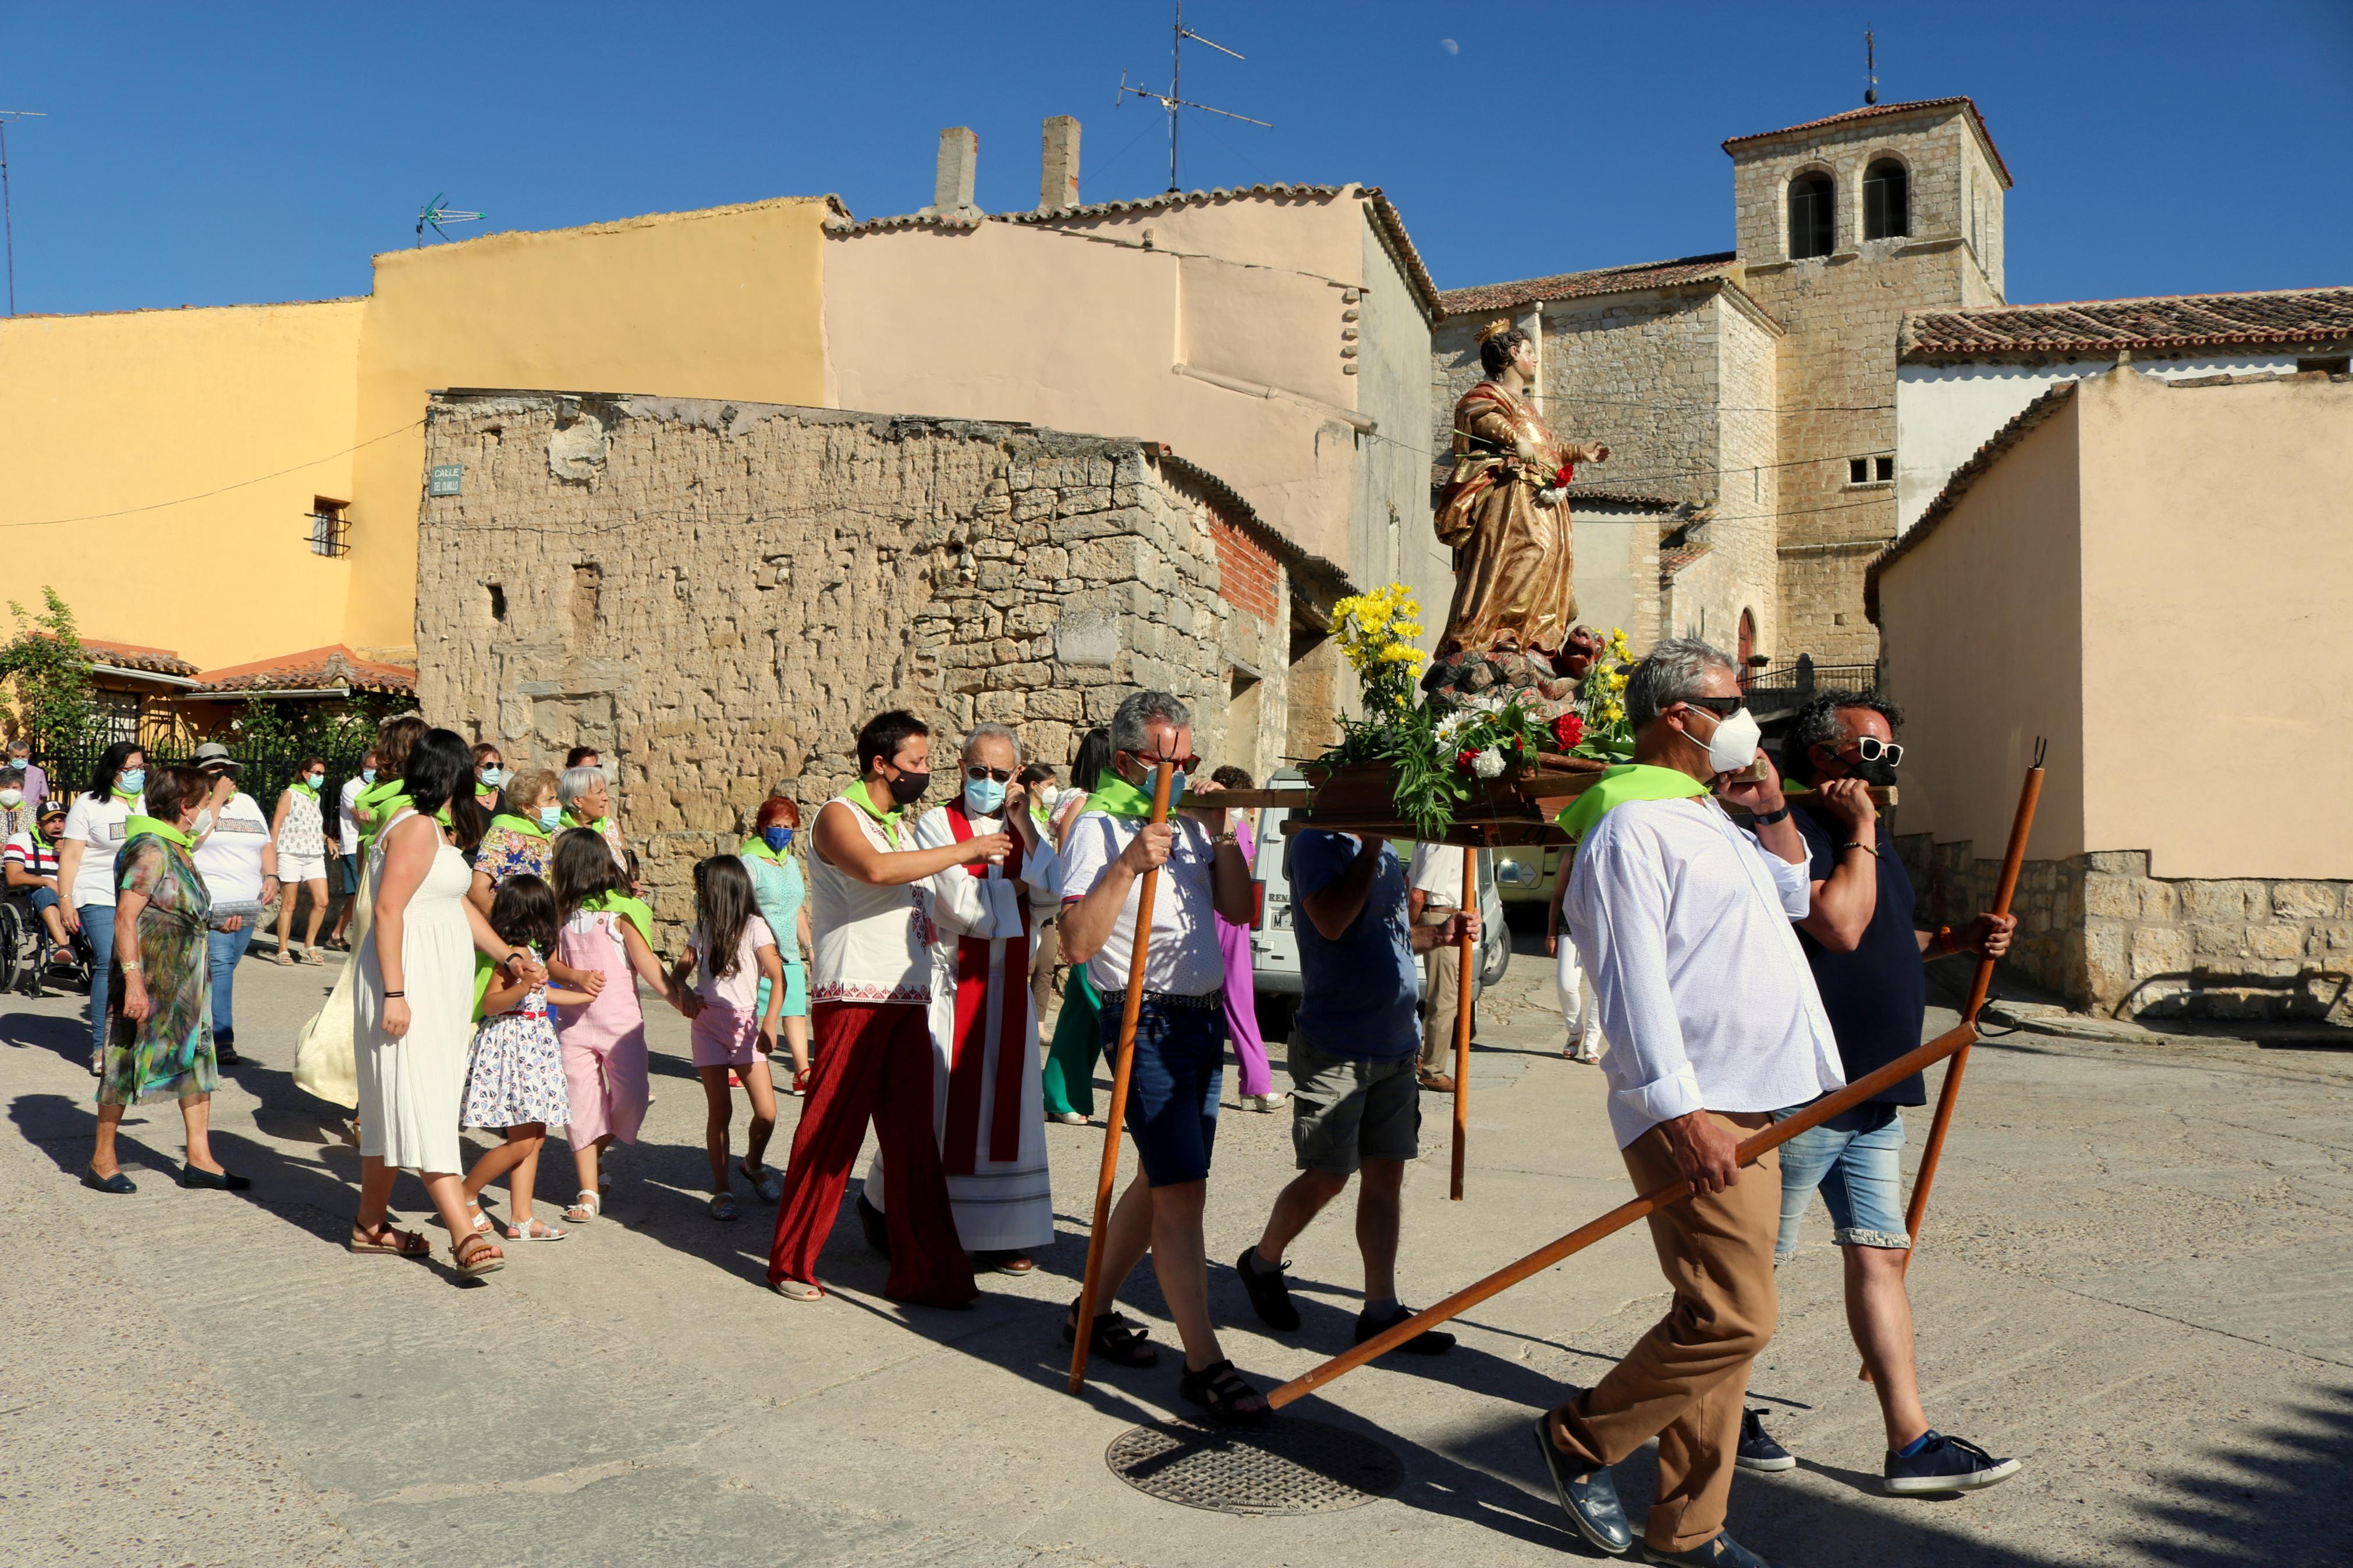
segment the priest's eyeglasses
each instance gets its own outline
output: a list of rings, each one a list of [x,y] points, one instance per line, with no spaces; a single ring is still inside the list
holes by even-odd
[[[967,764],[965,769],[965,778],[974,781],[992,780],[998,783],[1008,783],[1013,779],[1016,770],[992,768],[980,764]]]

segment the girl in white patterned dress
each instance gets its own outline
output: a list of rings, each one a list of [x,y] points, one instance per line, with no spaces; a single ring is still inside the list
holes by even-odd
[[[548,1004],[584,1005],[591,999],[586,993],[533,984],[509,965],[484,971],[487,985],[477,1010],[480,1020],[470,1050],[460,1125],[501,1132],[505,1141],[479,1158],[463,1183],[467,1214],[478,1232],[493,1228],[480,1208],[480,1195],[488,1184],[504,1173],[510,1185],[510,1216],[504,1234],[511,1242],[558,1241],[569,1233],[533,1218],[531,1207],[538,1158],[548,1127],[569,1121],[568,1089]],[[511,877],[498,889],[489,919],[492,930],[542,963],[555,946],[559,926],[554,891],[542,879],[523,872]]]

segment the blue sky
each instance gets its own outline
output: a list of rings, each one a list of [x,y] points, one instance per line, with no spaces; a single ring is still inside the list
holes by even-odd
[[[10,128],[19,310],[69,311],[362,294],[372,252],[410,245],[417,207],[438,192],[491,216],[488,228],[546,227],[788,194],[839,193],[861,216],[907,211],[927,202],[937,129],[966,123],[981,135],[979,202],[995,210],[1035,204],[1039,120],[1066,111],[1083,121],[1082,200],[1150,195],[1166,186],[1165,119],[1145,105],[1113,106],[1120,74],[1166,83],[1169,37],[1166,4],[639,5],[40,5],[0,2],[0,106],[48,111]],[[2018,301],[2353,283],[2353,214],[2343,167],[2353,128],[2353,5],[2343,0],[1925,5],[1483,5],[1191,0],[1187,24],[1249,56],[1246,64],[1189,47],[1186,95],[1274,121],[1273,130],[1188,116],[1182,184],[1363,180],[1388,190],[1441,288],[1730,247],[1730,165],[1718,142],[1859,105],[1864,26],[1877,29],[1882,100],[1972,93],[2018,181],[2008,209],[2010,297]]]

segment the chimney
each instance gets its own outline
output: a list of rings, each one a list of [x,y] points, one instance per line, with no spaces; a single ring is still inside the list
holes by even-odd
[[[977,145],[976,134],[967,127],[944,129],[940,133],[934,202],[923,210],[924,216],[978,216],[974,199]]]
[[[1062,115],[1047,118],[1043,123],[1039,212],[1063,211],[1079,205],[1080,123],[1073,116]]]

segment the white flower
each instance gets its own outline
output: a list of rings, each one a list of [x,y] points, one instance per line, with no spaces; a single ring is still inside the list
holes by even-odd
[[[1508,700],[1500,694],[1493,693],[1484,693],[1471,699],[1470,707],[1487,714],[1500,714],[1508,704]]]
[[[1495,778],[1504,771],[1504,760],[1499,749],[1491,747],[1481,752],[1473,761],[1472,771],[1480,778]]]
[[[1458,709],[1439,720],[1435,731],[1437,739],[1441,742],[1450,742],[1474,721],[1475,715],[1466,710]]]

